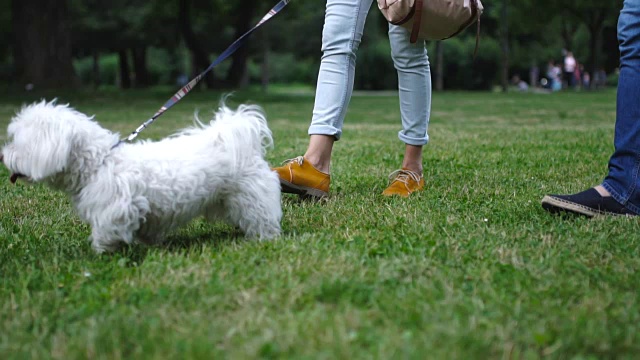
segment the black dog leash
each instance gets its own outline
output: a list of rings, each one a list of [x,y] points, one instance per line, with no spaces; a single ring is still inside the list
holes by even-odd
[[[257,29],[279,12],[291,1],[289,0],[280,0],[255,26],[240,37],[233,43],[205,70],[193,79],[168,100],[153,116],[141,125],[126,138],[122,139],[112,147],[112,149],[127,141],[131,141],[137,137],[142,131],[156,120],[160,116],[184,97],[204,78],[204,76],[220,63],[226,59],[245,43],[246,39]]]

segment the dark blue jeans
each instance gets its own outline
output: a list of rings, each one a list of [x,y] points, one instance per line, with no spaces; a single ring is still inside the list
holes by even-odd
[[[614,142],[615,150],[609,161],[609,172],[603,183],[604,187],[610,192],[614,199],[636,213],[640,214],[640,0],[625,0],[618,22],[618,36],[620,53],[620,71],[617,98],[617,111]]]

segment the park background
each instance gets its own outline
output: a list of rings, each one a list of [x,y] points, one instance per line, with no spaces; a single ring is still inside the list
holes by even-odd
[[[79,219],[66,196],[41,185],[10,184],[8,170],[0,165],[0,357],[0,359],[290,359],[506,359],[519,358],[598,359],[637,358],[640,351],[640,224],[633,218],[587,219],[549,215],[539,205],[545,193],[575,193],[602,181],[613,146],[618,52],[615,31],[621,0],[502,0],[484,3],[479,52],[474,60],[475,35],[473,26],[455,39],[428,43],[436,92],[433,97],[428,144],[424,150],[425,190],[402,200],[379,196],[388,183],[387,176],[401,164],[403,145],[396,136],[400,126],[396,82],[383,18],[373,6],[358,57],[355,93],[347,113],[343,136],[333,149],[331,194],[325,202],[309,202],[283,194],[282,237],[270,242],[249,242],[233,227],[198,220],[170,235],[165,245],[150,247],[138,244],[109,255],[95,255],[87,241],[91,229]],[[0,0],[0,41],[6,45],[0,49],[0,143],[7,142],[5,128],[24,103],[54,98],[92,116],[104,127],[126,135],[155,112],[177,90],[274,5],[264,0],[229,2],[209,0],[142,1],[54,0]],[[295,0],[251,37],[250,41],[197,88],[140,135],[139,139],[160,139],[192,124],[196,110],[204,120],[228,93],[227,104],[254,103],[264,107],[276,145],[266,153],[267,161],[274,166],[305,151],[318,66],[324,1]],[[605,86],[574,87],[554,91],[530,85],[526,91],[511,82],[515,75],[528,82],[531,69],[538,68],[541,79],[549,60],[562,64],[563,50],[571,50],[589,72],[602,68],[607,75]]]
[[[208,0],[109,1],[87,0],[46,1],[40,0],[1,0],[4,11],[0,15],[0,42],[10,45],[0,49],[0,82],[19,89],[70,88],[142,88],[161,85],[173,86],[193,77],[207,67],[218,54],[256,23],[275,3],[257,0],[231,2]],[[452,40],[428,43],[435,89],[492,90],[498,86],[505,90],[515,75],[531,84],[531,69],[538,68],[535,81],[545,76],[547,64],[551,60],[561,63],[565,51],[571,51],[590,74],[603,70],[610,78],[609,84],[615,85],[615,74],[618,63],[616,20],[622,1],[574,0],[500,0],[495,2],[487,1],[481,23],[480,50],[474,59],[475,26]],[[203,88],[239,90],[256,84],[266,89],[271,84],[290,84],[314,86],[319,65],[324,2],[310,1],[293,1],[280,15],[254,35],[230,60],[223,63],[203,81]],[[398,81],[392,66],[385,20],[373,4],[357,59],[356,89],[369,90],[395,89]]]

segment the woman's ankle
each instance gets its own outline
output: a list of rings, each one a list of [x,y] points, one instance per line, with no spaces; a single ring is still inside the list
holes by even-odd
[[[593,188],[597,191],[598,191],[599,194],[604,197],[608,197],[611,196],[611,195],[607,189],[602,185],[598,185]]]
[[[329,174],[330,168],[330,160],[323,159],[322,157],[311,153],[305,153],[304,157],[305,161],[306,161],[310,164],[317,170],[326,174]]]
[[[322,172],[328,174],[330,173],[330,163],[333,145],[336,139],[332,136],[324,135],[311,135],[309,145],[305,154],[304,157],[313,167]]]

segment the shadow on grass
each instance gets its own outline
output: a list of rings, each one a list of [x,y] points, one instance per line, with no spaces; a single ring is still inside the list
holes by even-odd
[[[323,205],[333,201],[331,200],[337,197],[332,194],[323,198],[316,198],[312,196],[305,196],[293,194],[283,194],[281,200],[283,206],[294,206],[292,205],[298,206],[319,205]]]
[[[205,247],[218,251],[225,247],[235,242],[244,240],[244,236],[240,230],[227,226],[223,229],[219,228],[222,226],[211,226],[208,232],[188,232],[182,231],[172,235],[162,244],[156,247],[171,251],[188,251]]]
[[[216,252],[238,241],[246,241],[242,232],[227,225],[223,224],[207,224],[203,221],[199,220],[184,228],[180,229],[175,232],[170,234],[162,244],[148,245],[138,242],[130,246],[122,246],[111,255],[118,257],[122,257],[124,266],[130,267],[137,266],[143,263],[150,252],[186,253],[195,252],[200,252],[204,248]]]

